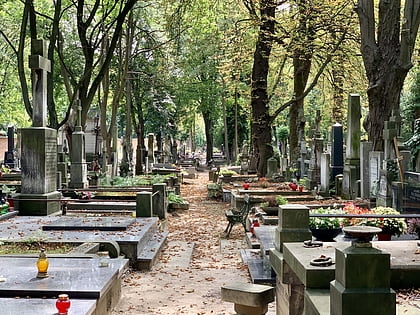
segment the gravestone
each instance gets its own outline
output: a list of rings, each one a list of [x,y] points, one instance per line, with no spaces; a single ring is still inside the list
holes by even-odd
[[[247,175],[249,170],[249,155],[248,151],[249,149],[246,140],[244,140],[241,151],[240,159],[241,163],[240,174],[243,175]]]
[[[321,174],[320,179],[320,192],[323,194],[328,195],[329,193],[330,179],[330,154],[328,153],[323,153],[321,156],[321,161],[320,170]]]
[[[300,177],[302,178],[306,176],[307,174],[306,160],[308,155],[308,151],[306,146],[306,142],[303,136],[300,136],[301,140],[300,141],[300,157],[298,160],[298,161],[300,165]]]
[[[61,186],[63,187],[67,187],[68,185],[68,172],[67,155],[63,150],[63,146],[58,144],[57,149],[57,170],[60,174],[61,178]]]
[[[10,127],[8,127],[8,133],[7,131],[8,139],[8,149],[5,153],[4,158],[4,163],[7,167],[11,168],[15,168],[16,164],[15,162],[14,149],[14,127],[12,126]]]
[[[370,183],[369,170],[370,172],[369,159],[370,153],[372,150],[372,143],[370,142],[363,142],[361,143],[360,152],[360,175],[361,185],[360,183],[361,192],[360,197],[363,199],[368,199],[370,196]]]
[[[337,123],[332,126],[332,137],[331,160],[331,175],[333,179],[338,175],[343,173],[344,164],[343,151],[343,125]]]
[[[379,190],[380,172],[382,164],[383,159],[384,161],[384,156],[382,151],[371,151],[369,154],[369,198],[372,199],[376,199]]]
[[[82,129],[81,122],[81,110],[80,101],[78,101],[77,113],[78,117],[77,120],[77,124],[71,136],[72,138],[72,146],[70,154],[71,165],[70,168],[70,177],[69,188],[79,189],[88,188],[87,171],[87,165],[85,157],[85,135]]]
[[[60,201],[61,195],[57,190],[57,130],[46,127],[47,107],[47,74],[50,70],[51,64],[47,57],[47,52],[48,42],[41,40],[34,40],[31,42],[32,54],[29,58],[29,65],[32,71],[33,83],[33,107],[32,128],[21,128],[21,166],[22,170],[21,193],[15,197],[15,209],[18,210],[20,215],[47,215],[60,210]]]
[[[346,153],[343,174],[343,199],[356,199],[357,183],[360,178],[360,123],[361,115],[360,96],[357,94],[350,94],[348,101],[347,130]]]
[[[148,161],[148,165],[147,169],[150,170],[152,169],[154,162],[155,164],[154,155],[154,135],[153,133],[149,133],[148,136],[148,157],[147,155]]]
[[[316,127],[313,140],[312,147],[312,153],[310,162],[309,166],[307,182],[307,188],[311,190],[318,186],[320,183],[320,171],[321,155],[323,152],[323,143],[324,139],[322,137],[320,130],[320,124],[321,118],[319,109],[318,111],[317,109]]]
[[[405,179],[406,181],[404,185],[403,198],[402,207],[403,205],[403,211],[406,212],[416,213],[419,214],[420,212],[420,173],[414,172],[405,172]]]
[[[272,178],[274,174],[278,174],[277,164],[277,160],[273,157],[270,157],[267,161],[267,175],[265,175],[269,178]]]
[[[389,167],[394,164],[395,156],[393,145],[393,139],[397,136],[397,132],[396,125],[394,121],[385,121],[384,124],[383,136],[384,142],[384,158],[380,172],[379,188],[376,201],[376,205],[379,206],[392,207],[392,181],[396,181],[398,179]]]

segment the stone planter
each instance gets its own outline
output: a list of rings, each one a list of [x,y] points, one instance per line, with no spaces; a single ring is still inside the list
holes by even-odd
[[[169,209],[172,210],[188,210],[189,208],[189,204],[187,203],[182,204],[176,203],[170,203],[168,206]]]
[[[392,236],[391,234],[387,233],[379,233],[377,234],[378,240],[379,241],[390,241]]]
[[[312,235],[318,240],[321,241],[333,241],[334,238],[340,234],[342,230],[341,228],[329,229],[313,229],[311,228]]]

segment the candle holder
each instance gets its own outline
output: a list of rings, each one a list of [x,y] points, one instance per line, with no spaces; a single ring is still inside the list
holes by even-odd
[[[38,271],[37,278],[47,278],[48,276],[48,272],[47,274],[49,264],[48,259],[45,252],[45,248],[41,248],[41,252],[40,253],[37,261],[36,264]]]
[[[68,310],[70,307],[71,303],[67,294],[60,294],[56,302],[56,306],[59,315],[64,315],[68,314]]]

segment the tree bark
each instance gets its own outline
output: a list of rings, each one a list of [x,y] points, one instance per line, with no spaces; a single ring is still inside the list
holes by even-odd
[[[251,106],[252,114],[251,123],[252,143],[254,155],[257,160],[257,175],[260,177],[265,176],[267,169],[267,161],[273,154],[273,149],[271,145],[271,127],[269,111],[267,85],[267,80],[269,68],[269,59],[271,52],[274,35],[275,17],[276,2],[272,0],[260,0],[260,26],[254,54],[254,61],[252,70],[251,93]]]
[[[304,95],[305,90],[311,69],[313,53],[313,44],[315,31],[313,30],[314,24],[313,17],[306,9],[310,7],[306,0],[297,1],[298,7],[298,16],[299,22],[297,36],[294,40],[295,41],[293,49],[294,92],[294,96],[299,96]],[[299,157],[299,141],[302,139],[299,139],[300,135],[304,135],[305,120],[304,113],[304,98],[297,98],[291,105],[289,111],[289,123],[290,135],[289,137],[290,161],[295,162]]]
[[[383,141],[382,137],[384,122],[389,120],[393,109],[399,109],[400,95],[404,81],[412,65],[412,55],[420,21],[420,0],[406,0],[402,28],[400,27],[401,19],[401,1],[379,1],[378,20],[375,24],[375,8],[373,0],[359,0],[356,9],[359,19],[361,34],[361,51],[369,84],[367,92],[369,105],[369,112],[364,123],[364,127],[368,131],[369,140],[373,142],[373,150],[383,150]]]

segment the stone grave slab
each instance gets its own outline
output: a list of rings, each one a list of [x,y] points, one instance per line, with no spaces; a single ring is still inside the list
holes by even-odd
[[[0,241],[9,242],[36,241],[40,241],[47,243],[46,247],[48,252],[48,242],[55,243],[57,242],[78,244],[83,243],[106,243],[117,242],[120,248],[120,252],[133,263],[137,262],[139,253],[156,243],[157,235],[159,235],[159,246],[166,240],[166,236],[159,232],[159,220],[157,217],[139,218],[132,218],[135,222],[128,226],[126,230],[85,230],[81,229],[75,230],[43,230],[42,227],[61,218],[57,216],[40,217],[32,216],[18,216],[5,220],[0,220]],[[150,249],[157,256],[159,252],[159,248],[155,247]]]
[[[111,287],[119,280],[124,269],[128,267],[128,259],[109,259],[109,267],[100,267],[100,259],[60,258],[49,258],[49,266],[48,271],[49,277],[40,279],[36,277],[37,273],[36,262],[38,257],[6,257],[0,257],[0,274],[4,277],[6,281],[0,283],[0,297],[13,297],[52,298],[57,296],[62,293],[68,294],[70,298],[99,299],[104,296]]]
[[[335,263],[335,247],[345,248],[350,246],[350,242],[325,242],[322,247],[309,248],[305,248],[302,243],[283,243],[283,250],[284,260],[296,274],[299,279],[307,288],[322,289],[329,289],[331,281],[335,279],[335,264],[325,267],[313,266],[309,263],[313,258],[318,258],[322,255],[331,257]],[[415,252],[418,250],[417,241],[389,241],[373,242],[373,247],[382,250],[391,254],[391,288],[396,289],[403,288],[420,287],[420,256]]]
[[[129,217],[62,217],[55,221],[42,226],[42,230],[46,231],[51,230],[89,230],[112,231],[125,231],[131,225],[135,223],[136,219]]]
[[[1,314],[6,315],[13,315],[17,314],[22,315],[44,315],[48,314],[55,315],[57,314],[57,310],[55,306],[56,299],[48,299],[26,298],[0,298],[0,304],[2,309]],[[71,306],[69,310],[69,315],[73,314],[82,315],[89,315],[94,313],[96,306],[96,300],[70,299],[71,303]]]

